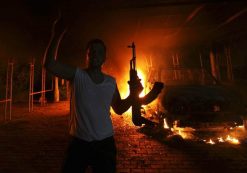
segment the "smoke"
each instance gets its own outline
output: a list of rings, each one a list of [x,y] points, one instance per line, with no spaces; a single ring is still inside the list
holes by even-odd
[[[40,63],[49,39],[52,23],[58,15],[58,11],[61,11],[63,16],[66,20],[68,27],[68,31],[62,41],[59,52],[58,60],[75,66],[77,65],[84,66],[85,56],[85,47],[88,41],[93,38],[99,38],[105,41],[107,48],[107,61],[104,68],[111,73],[120,74],[128,72],[129,62],[132,56],[131,51],[126,47],[134,41],[137,49],[137,65],[146,66],[147,62],[152,62],[153,66],[157,65],[168,66],[171,62],[171,57],[176,53],[181,53],[185,52],[180,48],[189,49],[198,47],[198,37],[203,37],[203,32],[201,33],[188,27],[180,28],[180,25],[195,7],[176,6],[172,7],[140,8],[123,8],[117,3],[124,4],[124,1],[101,1],[97,0],[91,1],[64,0],[60,1],[56,0],[27,0],[19,2],[17,0],[3,5],[0,14],[0,21],[1,25],[0,32],[0,59],[15,58],[23,62],[28,62],[31,58],[35,58]],[[199,31],[203,31],[203,26]]]
[[[139,10],[131,9],[121,9],[115,10],[109,6],[109,2],[93,1],[56,1],[40,0],[36,1],[30,0],[25,0],[27,1],[10,3],[1,12],[1,16],[5,16],[5,20],[1,20],[1,27],[0,32],[1,40],[0,45],[1,59],[11,58],[15,58],[23,62],[27,62],[32,58],[36,58],[40,62],[43,57],[44,51],[49,39],[52,23],[60,10],[67,23],[69,29],[62,42],[59,52],[59,60],[65,63],[69,63],[73,65],[83,64],[85,53],[85,46],[88,40],[95,38],[101,38],[106,42],[108,59],[106,66],[114,66],[108,68],[115,68],[119,71],[123,71],[128,66],[128,62],[131,57],[131,51],[126,47],[134,41],[137,46],[137,56],[144,59],[152,57],[154,61],[163,63],[168,50],[178,44],[178,35],[174,35],[174,30],[161,28],[157,27],[158,23],[152,22],[148,15]]]

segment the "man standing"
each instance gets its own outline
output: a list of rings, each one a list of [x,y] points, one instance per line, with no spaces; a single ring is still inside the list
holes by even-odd
[[[114,78],[102,72],[101,68],[106,59],[106,47],[103,41],[99,39],[90,40],[87,46],[87,69],[74,68],[58,62],[55,58],[59,44],[59,43],[65,32],[64,28],[61,28],[61,21],[58,20],[54,22],[52,29],[51,38],[46,53],[46,58],[44,62],[45,68],[54,75],[67,80],[71,81],[71,98],[69,132],[71,139],[62,170],[63,173],[84,173],[89,164],[95,173],[114,173],[116,170],[116,148],[113,136],[113,128],[110,116],[110,105],[117,114],[121,114],[128,110],[131,105],[131,93],[136,92],[138,87],[131,87],[130,94],[126,99],[121,99],[116,82]]]

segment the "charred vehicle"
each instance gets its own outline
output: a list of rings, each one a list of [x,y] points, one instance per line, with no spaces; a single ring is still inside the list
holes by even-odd
[[[245,109],[245,105],[243,99],[237,90],[233,86],[220,84],[209,72],[204,69],[190,69],[182,68],[176,69],[171,69],[161,70],[155,72],[160,80],[165,84],[161,99],[161,103],[166,112],[167,121],[171,126],[174,121],[179,122],[180,126],[195,126],[201,123],[234,123],[235,125],[242,124],[244,119],[246,115]],[[152,76],[156,76],[153,73]]]

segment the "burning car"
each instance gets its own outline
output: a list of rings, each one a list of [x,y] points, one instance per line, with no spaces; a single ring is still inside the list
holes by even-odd
[[[161,103],[166,112],[167,120],[171,127],[174,121],[179,122],[180,126],[196,126],[201,123],[230,123],[235,125],[242,124],[245,114],[246,116],[245,105],[243,99],[239,93],[234,87],[220,84],[209,72],[204,69],[196,69],[180,68],[178,69],[163,69],[158,72],[153,71],[151,76],[155,76],[154,73],[158,74],[157,79],[165,83],[165,88],[162,95],[161,99]]]

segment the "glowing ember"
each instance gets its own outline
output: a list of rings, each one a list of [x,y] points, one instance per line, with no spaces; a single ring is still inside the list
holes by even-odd
[[[198,141],[202,141],[206,143],[206,144],[210,144],[213,145],[217,143],[222,143],[227,142],[232,144],[236,144],[236,145],[240,144],[240,140],[235,137],[230,136],[232,135],[227,135],[225,138],[221,137],[222,136],[216,138],[216,137],[211,138],[208,140],[199,138],[193,135],[193,133],[195,130],[195,129],[188,127],[183,128],[179,127],[173,126],[173,128],[171,128],[171,130],[175,135],[179,135],[184,139],[190,139]],[[232,129],[238,130],[238,129],[242,130],[245,128],[242,126],[238,126]],[[166,121],[164,118],[164,128],[166,128]]]
[[[224,140],[223,137],[218,137],[217,140],[218,138],[218,142],[223,143],[224,142],[228,142],[232,144],[240,144],[240,141],[236,138],[232,137],[229,135],[227,135],[227,136]],[[210,144],[214,144],[217,142],[214,142],[211,138],[209,141],[205,140],[202,140],[206,143]]]
[[[238,126],[236,127],[244,130],[244,125],[240,126]]]
[[[216,143],[211,139],[206,143],[214,145]]]
[[[184,139],[194,139],[194,137],[193,133],[195,130],[195,129],[188,127],[182,128],[178,127],[175,127],[171,128],[171,130],[174,134],[179,135]]]
[[[219,137],[218,140],[220,142],[225,142],[222,137]]]
[[[231,137],[229,134],[225,139],[222,137],[218,137],[217,140],[219,143],[230,142],[228,143],[235,144],[240,144],[240,142],[237,138]],[[204,140],[202,140],[206,143],[210,144],[214,144],[217,142],[215,142],[211,139],[208,140],[210,141]]]
[[[167,123],[166,118],[164,118],[164,129],[169,129],[169,127]]]
[[[229,134],[226,139],[226,141],[227,141],[233,144],[240,144],[239,140],[235,138],[230,136]]]

